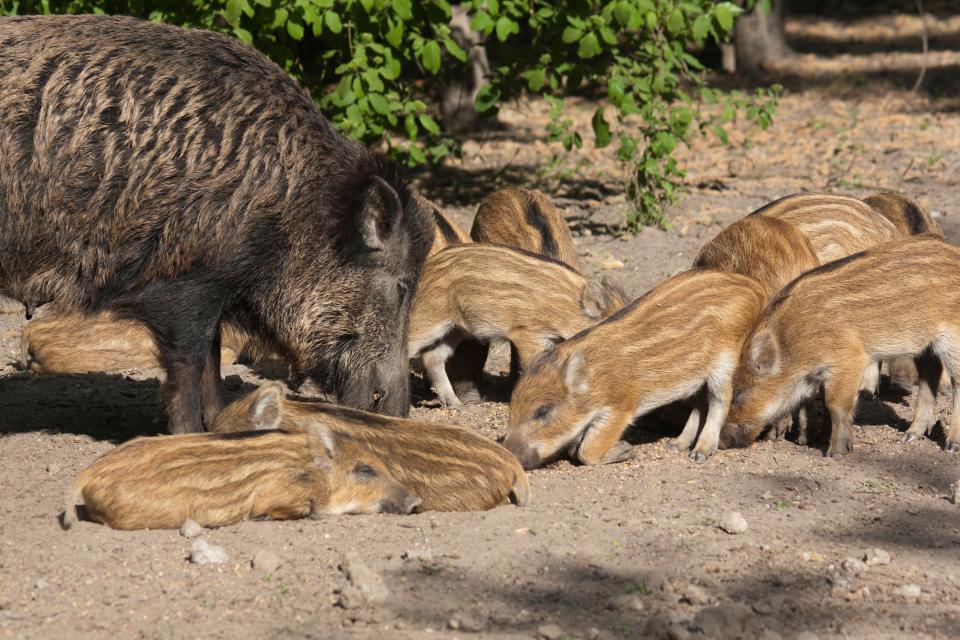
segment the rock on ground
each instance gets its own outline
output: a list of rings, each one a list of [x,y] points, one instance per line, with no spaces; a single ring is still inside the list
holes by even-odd
[[[367,602],[377,604],[385,602],[389,599],[390,593],[383,580],[382,576],[370,568],[354,551],[347,554],[339,567],[351,584],[362,592]]]
[[[183,523],[179,531],[181,536],[188,538],[194,538],[203,533],[204,528],[191,519],[187,518]]]
[[[745,533],[748,529],[748,524],[743,515],[736,511],[732,511],[724,514],[719,523],[719,527],[728,534],[738,534]]]
[[[222,564],[228,562],[228,555],[225,549],[222,547],[210,544],[205,539],[197,539],[191,547],[189,560],[193,563],[198,565],[215,564]]]

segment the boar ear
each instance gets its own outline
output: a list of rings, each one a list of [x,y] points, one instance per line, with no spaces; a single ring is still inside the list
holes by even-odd
[[[751,340],[749,346],[749,357],[748,364],[755,374],[763,376],[767,376],[775,373],[778,369],[778,350],[775,338],[769,331],[762,331],[754,336]]]
[[[588,389],[586,363],[582,351],[575,351],[567,360],[565,367],[565,383],[568,390],[572,395],[577,395],[586,393]]]
[[[596,319],[600,318],[609,303],[608,297],[604,288],[598,281],[589,280],[581,293],[581,307],[586,316],[592,319]]]
[[[255,430],[272,430],[279,429],[281,420],[281,408],[284,398],[283,387],[278,383],[272,382],[264,385],[254,392],[255,396],[248,413],[250,419]]]
[[[385,238],[389,230],[400,217],[402,213],[402,204],[396,190],[387,183],[383,178],[373,175],[366,183],[361,201],[361,209],[359,219],[359,231],[365,245],[372,250],[382,250],[385,245]]]
[[[335,458],[338,454],[338,449],[335,436],[331,429],[326,425],[322,424],[316,424],[311,426],[310,432],[318,438],[326,449],[330,458]]]

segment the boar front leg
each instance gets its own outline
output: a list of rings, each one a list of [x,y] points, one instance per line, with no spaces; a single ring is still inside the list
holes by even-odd
[[[703,462],[717,450],[721,428],[727,416],[732,398],[732,386],[729,374],[716,381],[708,380],[707,387],[707,413],[703,429],[695,447],[691,452],[689,457],[699,463]]]
[[[865,364],[855,363],[836,370],[833,374],[824,384],[824,393],[826,405],[832,421],[832,427],[829,446],[826,453],[827,457],[839,457],[851,451],[853,439],[852,432],[853,418]]]
[[[425,351],[421,355],[422,361],[434,389],[443,405],[447,407],[460,407],[462,403],[455,393],[446,372],[446,362],[455,351],[456,345],[446,342],[442,342]]]
[[[937,420],[936,405],[937,391],[943,367],[939,358],[928,349],[919,355],[915,359],[919,385],[918,396],[913,422],[901,439],[902,443],[912,443],[917,441],[928,433]]]
[[[215,419],[226,405],[220,368],[221,354],[221,343],[220,332],[216,331],[214,335],[211,348],[207,355],[201,379],[201,398],[203,423],[207,428],[211,428]]]
[[[707,390],[704,388],[695,395],[693,399],[693,407],[686,423],[680,435],[671,442],[668,447],[673,450],[689,450],[693,445],[707,415]]]
[[[587,431],[578,449],[577,457],[581,463],[589,465],[607,464],[625,461],[633,458],[635,454],[635,447],[624,441],[620,441],[620,437],[632,420],[632,415],[625,411],[606,411],[600,415],[587,427]]]

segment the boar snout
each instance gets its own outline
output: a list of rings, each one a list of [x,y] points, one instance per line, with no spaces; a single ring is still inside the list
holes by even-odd
[[[518,439],[509,437],[503,442],[503,446],[515,456],[525,470],[533,469],[539,466],[541,462],[540,456],[537,449]]]
[[[406,417],[409,412],[409,379],[408,360],[405,355],[391,366],[379,363],[371,366],[367,372],[348,376],[346,383],[338,394],[338,403],[384,415]]]
[[[381,509],[383,513],[406,515],[419,511],[419,507],[422,502],[420,498],[404,490],[400,489],[395,492],[390,496],[381,501]]]

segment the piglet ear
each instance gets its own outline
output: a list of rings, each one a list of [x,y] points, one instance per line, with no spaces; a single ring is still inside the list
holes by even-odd
[[[603,286],[597,281],[589,280],[581,293],[581,309],[588,318],[595,319],[599,319],[605,310],[608,304],[607,296]]]
[[[371,250],[382,250],[385,245],[385,239],[389,231],[402,216],[402,204],[400,198],[395,189],[391,186],[381,177],[374,175],[369,178],[364,187],[364,191],[360,200],[361,206],[359,218],[359,233],[365,245]]]
[[[582,351],[575,351],[568,359],[565,366],[565,384],[571,395],[578,395],[588,392],[587,372],[585,360]]]
[[[768,331],[764,330],[754,335],[749,344],[748,365],[754,374],[761,376],[768,376],[774,374],[779,368],[779,356],[777,342],[773,335]]]
[[[310,427],[310,433],[319,439],[327,451],[329,458],[336,458],[338,454],[338,450],[336,438],[333,432],[327,425],[321,424],[312,424]]]
[[[262,386],[254,392],[254,398],[248,414],[254,430],[272,430],[279,429],[281,421],[281,409],[284,398],[283,388],[279,383],[271,382]]]

